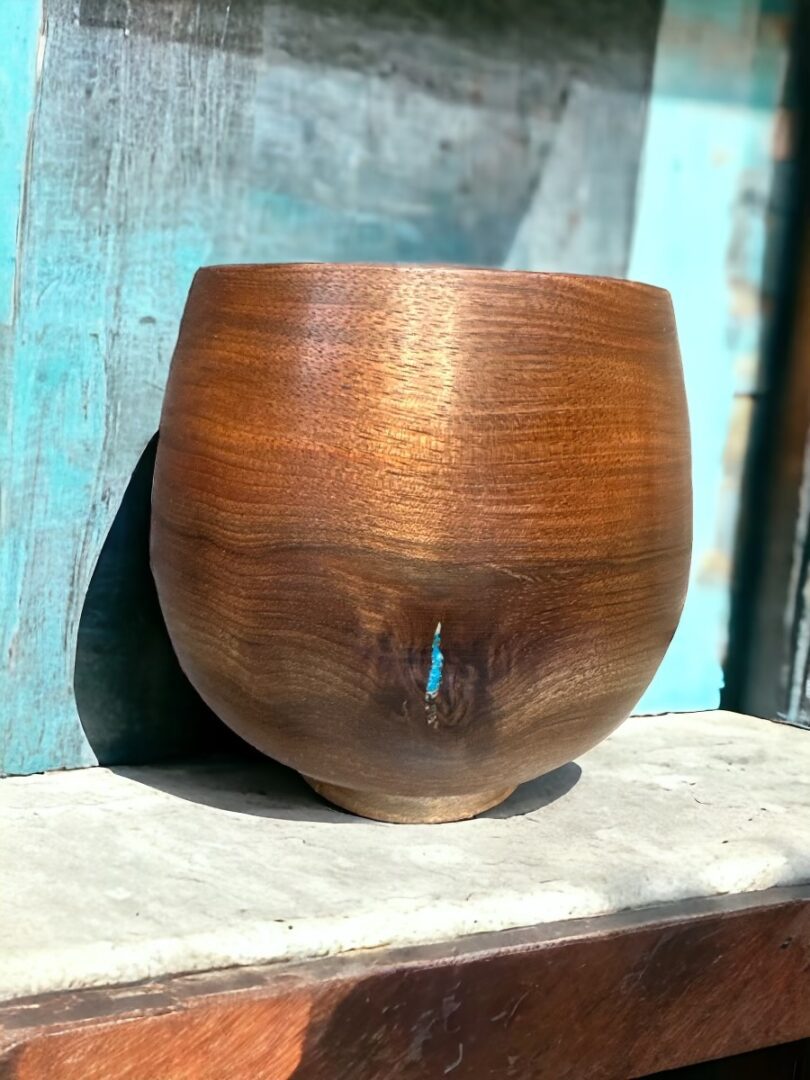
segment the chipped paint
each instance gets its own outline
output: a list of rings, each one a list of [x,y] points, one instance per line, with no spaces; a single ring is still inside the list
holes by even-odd
[[[316,18],[304,8],[262,0],[241,7],[179,0],[169,5],[133,5],[104,0],[46,0],[44,21],[38,2],[0,3],[0,38],[6,46],[0,78],[0,333],[3,422],[0,649],[9,678],[0,706],[0,766],[13,773],[89,764],[96,759],[82,729],[73,694],[74,655],[82,606],[93,567],[138,457],[156,427],[165,377],[186,291],[196,266],[206,262],[315,260],[505,262],[530,268],[621,272],[632,225],[631,275],[671,287],[680,325],[695,439],[696,559],[715,545],[720,462],[729,421],[736,323],[730,320],[726,266],[744,178],[766,175],[770,111],[783,46],[757,47],[758,5],[751,0],[724,0],[705,18],[740,44],[722,53],[734,67],[732,99],[718,91],[727,66],[694,73],[705,53],[703,7],[697,0],[669,0],[661,39],[635,220],[629,210],[638,162],[641,94],[649,72],[655,11],[642,28],[617,15],[618,6],[585,5],[575,49],[578,76],[530,2],[510,7],[510,18],[534,19],[527,32],[499,40],[499,49],[479,48],[492,32],[474,24],[474,5],[464,7],[464,41],[433,23],[397,31],[360,15]],[[682,629],[643,707],[706,707],[716,702],[728,587],[694,581]],[[620,111],[604,146],[595,146],[592,99],[605,90]],[[440,659],[432,656],[426,697],[434,712],[443,674]],[[755,306],[740,348],[755,350],[758,312]],[[751,217],[746,259],[757,269],[757,225]],[[536,228],[536,222],[567,222],[576,236]]]
[[[588,115],[579,94],[560,138],[560,119],[573,84],[571,54],[581,60],[577,77],[626,95],[637,110],[651,71],[657,15],[654,4],[619,19],[620,1],[586,4],[573,21],[563,0],[542,6],[521,0],[493,30],[486,3],[436,16],[435,4],[395,5],[397,26],[356,0],[327,16],[304,5],[261,0],[241,5],[193,0],[140,5],[112,0],[44,0],[44,53],[37,0],[0,2],[0,41],[16,43],[2,58],[10,109],[0,109],[3,142],[0,216],[0,346],[6,351],[1,377],[6,395],[2,431],[8,460],[0,474],[5,528],[0,539],[0,652],[10,677],[0,696],[0,768],[13,773],[91,764],[138,730],[139,693],[114,700],[99,686],[96,703],[110,714],[110,730],[98,740],[82,697],[87,738],[74,699],[74,669],[87,674],[109,648],[111,670],[123,665],[111,610],[125,601],[106,558],[82,629],[82,614],[91,574],[135,465],[157,425],[166,373],[188,285],[197,266],[210,262],[324,260],[502,263],[530,203],[541,216],[562,190],[602,189],[603,159],[560,157]],[[587,232],[625,255],[624,222],[640,149],[640,129],[623,127],[612,143],[612,173],[623,179],[582,208]],[[551,190],[541,184],[548,159],[564,160]],[[18,307],[12,329],[2,326],[16,289]],[[531,258],[553,258],[553,245]],[[622,212],[602,212],[621,198]],[[132,758],[144,749],[132,735]]]
[[[668,287],[673,297],[682,356],[692,432],[694,512],[693,562],[689,591],[681,623],[655,679],[637,707],[637,713],[717,708],[723,679],[721,667],[728,633],[730,580],[743,455],[730,473],[727,443],[733,424],[735,393],[751,387],[740,383],[740,371],[756,371],[763,324],[763,248],[773,167],[771,144],[787,54],[786,46],[769,33],[758,0],[724,0],[708,8],[698,0],[669,0],[661,26],[628,277]],[[741,309],[741,281],[749,302]]]
[[[22,3],[6,0],[0,7],[0,41],[4,50],[0,68],[0,324],[12,325],[15,306],[20,221],[24,199],[24,188],[44,36],[41,3],[34,0]]]

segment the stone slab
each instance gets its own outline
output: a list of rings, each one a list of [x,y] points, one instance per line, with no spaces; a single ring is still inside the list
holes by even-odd
[[[93,768],[0,780],[0,999],[246,964],[311,958],[382,946],[404,946],[681,900],[810,882],[810,732],[748,717],[715,712],[633,718],[581,760],[520,788],[505,804],[472,821],[441,825],[389,825],[356,818],[326,805],[293,773],[270,761],[218,759],[152,767]]]

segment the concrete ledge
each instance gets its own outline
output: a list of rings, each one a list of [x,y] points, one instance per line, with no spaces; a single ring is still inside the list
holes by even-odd
[[[540,924],[692,898],[810,882],[810,733],[749,717],[717,712],[633,718],[583,759],[519,789],[506,804],[472,821],[436,826],[385,825],[352,817],[322,803],[298,777],[272,762],[217,760],[158,767],[100,768],[0,780],[0,998],[6,998],[248,964],[340,954],[350,950],[447,940],[466,934]]]

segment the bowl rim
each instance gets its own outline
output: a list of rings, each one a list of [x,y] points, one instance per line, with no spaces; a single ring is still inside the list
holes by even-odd
[[[201,266],[196,273],[219,276],[244,273],[271,273],[275,271],[293,271],[299,273],[327,272],[334,273],[370,272],[416,274],[436,277],[449,273],[482,279],[508,276],[511,280],[524,279],[539,284],[555,282],[561,284],[593,283],[605,288],[621,290],[628,289],[646,292],[671,299],[671,294],[666,288],[637,280],[607,276],[550,271],[513,270],[497,267],[485,267],[469,264],[433,263],[335,262],[310,261],[254,263],[222,263]]]

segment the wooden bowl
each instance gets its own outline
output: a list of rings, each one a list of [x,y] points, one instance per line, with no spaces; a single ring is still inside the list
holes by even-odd
[[[363,815],[393,821],[444,821],[472,816],[504,799],[518,784],[563,764],[598,743],[626,717],[655,672],[679,620],[690,558],[691,502],[688,422],[673,312],[668,292],[644,285],[605,279],[478,269],[301,264],[200,269],[190,292],[166,391],[153,489],[152,564],[168,629],[182,667],[210,707],[247,742],[299,771],[329,800]]]

